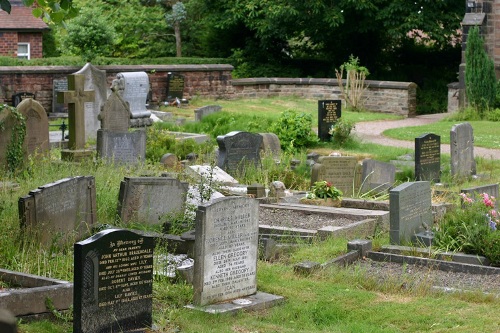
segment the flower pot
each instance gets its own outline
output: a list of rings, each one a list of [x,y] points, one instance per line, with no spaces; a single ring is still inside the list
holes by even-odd
[[[341,207],[341,199],[336,199],[330,198],[322,199],[316,198],[318,199],[308,199],[304,197],[300,199],[300,203],[304,204],[320,206],[335,207]]]

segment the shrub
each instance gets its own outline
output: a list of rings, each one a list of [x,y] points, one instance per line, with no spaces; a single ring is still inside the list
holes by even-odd
[[[343,194],[340,190],[335,187],[332,183],[325,181],[316,181],[313,185],[308,193],[307,192],[306,198],[311,199],[317,199],[315,198],[324,199],[331,198],[337,200],[341,198]]]
[[[292,152],[298,149],[310,146],[317,143],[319,140],[317,136],[312,130],[312,115],[301,112],[301,113],[291,110],[285,110],[280,116],[278,120],[271,125],[270,130],[278,136],[280,140],[282,149],[286,151]]]
[[[349,139],[352,131],[355,127],[355,126],[354,122],[347,120],[346,119],[341,117],[337,121],[331,128],[329,132],[329,133],[332,137],[331,136],[331,141],[336,144],[341,145],[348,141]]]

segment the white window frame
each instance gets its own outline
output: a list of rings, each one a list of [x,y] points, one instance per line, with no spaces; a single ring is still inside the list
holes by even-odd
[[[26,43],[24,42],[22,43],[18,43],[17,57],[21,59],[30,59],[30,43]],[[27,48],[27,52],[25,53],[19,53],[19,48],[22,46],[26,46]]]

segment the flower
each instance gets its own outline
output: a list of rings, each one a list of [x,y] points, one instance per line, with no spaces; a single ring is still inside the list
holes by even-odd
[[[306,198],[311,199],[319,198],[324,199],[330,198],[335,199],[340,199],[342,195],[342,192],[334,186],[331,182],[323,181],[318,181],[313,184],[310,191],[306,194]]]

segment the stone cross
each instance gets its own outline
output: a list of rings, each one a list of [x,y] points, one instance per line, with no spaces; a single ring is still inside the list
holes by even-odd
[[[94,102],[95,96],[95,92],[92,90],[84,90],[85,76],[81,74],[70,74],[68,77],[68,91],[58,92],[58,102],[68,104],[69,137],[69,148],[75,150],[84,149],[85,145],[85,102]]]

